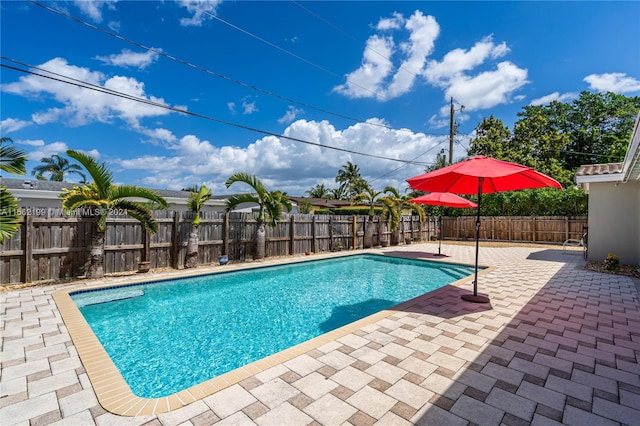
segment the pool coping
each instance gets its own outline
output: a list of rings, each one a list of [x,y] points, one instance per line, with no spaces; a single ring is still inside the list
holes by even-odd
[[[214,394],[256,374],[283,363],[355,331],[392,315],[396,312],[405,310],[427,298],[438,294],[451,286],[459,286],[474,278],[473,274],[439,288],[331,331],[261,359],[207,380],[176,393],[167,396],[155,398],[143,398],[134,394],[71,298],[70,293],[156,281],[151,276],[118,280],[62,289],[54,292],[52,296],[56,304],[101,406],[107,411],[122,416],[141,416],[165,413],[185,406]],[[468,266],[475,266],[467,263],[451,262],[435,258],[422,258],[414,256],[404,256],[386,254],[380,250],[320,254],[302,258],[283,258],[264,263],[237,264],[232,268],[185,271],[181,274],[169,279],[174,279],[260,268],[267,266],[317,260],[327,258],[366,254],[379,254],[391,257],[397,257]],[[492,272],[497,267],[480,265],[483,269],[478,271],[479,276]],[[166,280],[159,276],[156,280]]]

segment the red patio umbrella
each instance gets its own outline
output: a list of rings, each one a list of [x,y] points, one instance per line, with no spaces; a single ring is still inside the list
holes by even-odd
[[[414,198],[409,200],[409,202],[417,203],[458,208],[473,208],[478,207],[476,203],[452,193],[448,192],[431,192],[431,193]],[[441,255],[442,227],[442,216],[440,216],[440,227],[439,238],[438,255]]]
[[[556,180],[529,167],[484,156],[476,156],[443,168],[407,179],[411,188],[429,192],[450,192],[458,194],[478,194],[476,229],[476,245],[474,290],[473,295],[466,294],[461,297],[465,300],[480,303],[489,303],[489,298],[477,294],[478,257],[480,222],[480,208],[482,194],[545,187],[563,188]]]

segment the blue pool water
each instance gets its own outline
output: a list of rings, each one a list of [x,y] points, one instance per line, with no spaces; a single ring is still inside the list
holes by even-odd
[[[450,283],[473,273],[472,267],[366,254],[194,277],[153,282],[96,291],[71,293],[72,298],[135,394],[148,399],[172,394],[322,334]]]

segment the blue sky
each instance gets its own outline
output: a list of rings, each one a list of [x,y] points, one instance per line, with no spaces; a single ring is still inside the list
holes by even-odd
[[[59,14],[28,1],[1,1],[1,64],[76,83],[70,84],[3,67],[0,76],[1,91],[0,132],[29,154],[28,173],[44,157],[74,149],[85,151],[110,166],[116,182],[162,189],[177,189],[204,183],[217,195],[247,190],[240,185],[226,189],[223,182],[236,171],[254,174],[271,190],[279,189],[298,196],[319,183],[336,188],[335,175],[348,160],[358,165],[364,178],[380,191],[388,184],[404,191],[406,178],[422,173],[441,148],[448,152],[450,97],[454,97],[457,128],[453,158],[462,158],[478,122],[492,114],[511,127],[523,106],[558,100],[569,102],[582,91],[609,91],[630,96],[640,96],[640,2],[535,2],[257,1],[60,1],[40,2]],[[76,86],[80,83],[141,99],[144,103]]]

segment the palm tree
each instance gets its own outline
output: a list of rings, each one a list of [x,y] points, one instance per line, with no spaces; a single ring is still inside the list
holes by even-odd
[[[372,187],[368,186],[363,191],[353,196],[351,200],[352,204],[357,204],[363,202],[370,205],[369,212],[368,211],[369,216],[374,216],[375,214],[374,206],[378,198],[383,192],[376,191]]]
[[[82,208],[84,213],[90,214],[94,218],[90,250],[91,256],[89,268],[86,274],[88,278],[98,278],[104,276],[103,264],[105,236],[107,218],[112,211],[123,212],[141,222],[142,225],[153,233],[157,232],[157,224],[149,208],[145,203],[131,200],[133,198],[141,198],[147,200],[161,208],[168,208],[168,203],[164,198],[152,190],[131,185],[114,185],[112,175],[104,163],[99,163],[91,157],[81,152],[68,150],[67,155],[80,163],[87,171],[93,180],[91,184],[74,185],[71,190],[64,189],[61,195],[63,209],[68,212]]]
[[[225,184],[228,189],[233,183],[240,182],[247,184],[254,190],[255,194],[243,194],[233,195],[228,198],[226,204],[226,210],[229,211],[243,203],[249,203],[258,204],[259,208],[256,233],[254,237],[254,259],[261,259],[265,257],[266,247],[265,224],[274,227],[281,218],[283,213],[283,208],[290,212],[292,208],[292,204],[284,192],[278,191],[269,192],[263,184],[256,176],[245,173],[236,173],[227,179]]]
[[[199,235],[200,213],[202,207],[212,196],[212,191],[203,185],[199,189],[196,185],[190,193],[187,203],[189,211],[195,212],[195,216],[193,220],[188,242],[186,259],[184,264],[185,268],[196,268],[198,265],[198,251]]]
[[[368,186],[362,177],[358,166],[349,161],[338,171],[338,175],[336,176],[335,181],[340,184],[340,188],[346,193],[349,198],[361,192]]]
[[[79,165],[70,163],[69,160],[58,155],[53,155],[50,157],[43,157],[41,160],[42,164],[33,168],[32,173],[33,176],[40,180],[46,180],[44,174],[46,173],[50,174],[49,179],[51,181],[63,181],[65,173],[75,173],[81,176],[82,180],[82,183],[86,182],[86,176],[82,173],[82,169]]]
[[[329,198],[331,199],[338,200],[342,200],[347,198],[347,194],[345,190],[346,189],[341,186],[340,187],[331,189],[329,191]]]
[[[409,202],[410,199],[414,198],[415,194],[407,194],[401,196],[396,188],[389,186],[385,187],[383,193],[389,194],[379,200],[383,203],[383,212],[382,216],[383,220],[390,220],[390,231],[391,229],[393,239],[392,243],[398,244],[397,243],[399,236],[396,231],[398,231],[401,217],[403,211],[408,209],[417,214],[422,225],[426,220],[426,215],[424,209],[418,204]]]
[[[0,244],[16,233],[19,228],[18,202],[5,186],[0,185]],[[12,146],[6,145],[13,142],[9,137],[2,137],[0,140],[0,170],[11,174],[26,175],[26,162],[27,158],[24,152]]]
[[[329,194],[329,189],[323,184],[317,184],[310,190],[306,191],[305,194],[312,198],[328,198]]]
[[[367,186],[365,190],[357,194],[352,197],[352,203],[354,204],[362,202],[368,203],[370,207],[369,210],[369,219],[365,227],[363,246],[366,248],[372,247],[373,243],[373,217],[375,214],[374,206],[378,198],[382,193],[378,191],[375,191],[371,186]]]

